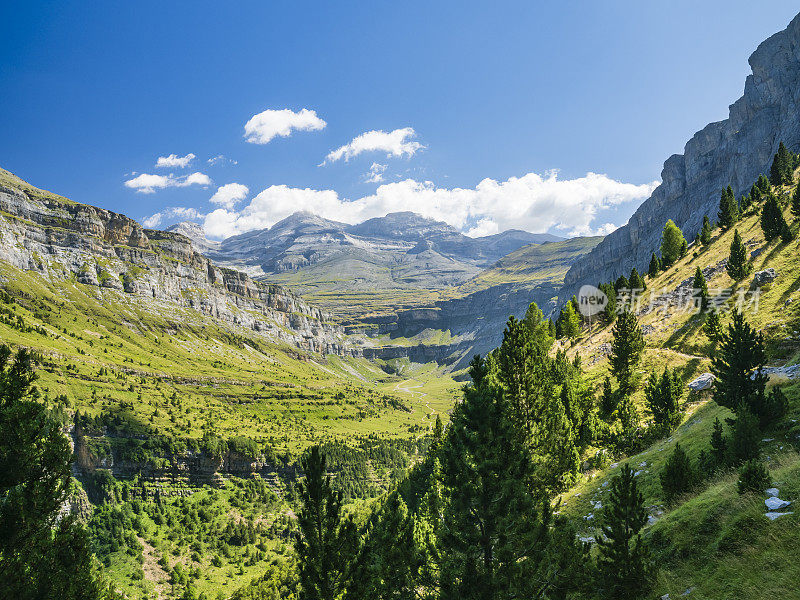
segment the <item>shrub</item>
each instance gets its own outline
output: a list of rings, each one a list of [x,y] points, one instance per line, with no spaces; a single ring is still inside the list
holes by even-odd
[[[740,468],[737,488],[740,495],[749,492],[761,492],[768,487],[771,480],[770,474],[761,462],[756,460],[749,460]]]
[[[668,459],[663,471],[660,475],[660,479],[666,502],[671,504],[681,495],[691,490],[695,485],[697,478],[695,471],[691,464],[690,459],[680,445],[676,444],[675,449]]]

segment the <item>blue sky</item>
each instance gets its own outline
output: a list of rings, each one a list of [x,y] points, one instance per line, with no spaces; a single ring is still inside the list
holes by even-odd
[[[477,235],[514,227],[557,234],[605,231],[624,222],[660,177],[661,164],[707,122],[727,117],[727,106],[742,94],[748,57],[761,40],[785,27],[798,9],[795,2],[3,2],[0,17],[0,165],[40,187],[165,227],[189,214],[216,237],[267,226],[299,207],[351,222],[386,212],[413,209]],[[159,157],[195,155],[187,166],[155,167]],[[259,114],[246,141],[245,124]]]

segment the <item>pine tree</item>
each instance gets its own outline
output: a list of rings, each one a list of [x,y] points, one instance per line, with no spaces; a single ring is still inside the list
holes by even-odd
[[[634,372],[640,360],[645,345],[641,328],[635,315],[626,309],[618,318],[613,329],[613,337],[610,360],[612,373],[618,381],[621,395],[625,396],[630,394],[633,390],[633,382]]]
[[[722,334],[722,326],[720,316],[718,310],[710,310],[708,313],[703,326],[703,331],[710,340],[716,342]]]
[[[724,465],[728,457],[728,452],[727,439],[724,434],[722,423],[716,417],[713,427],[711,438],[711,454],[715,467],[719,467]]]
[[[646,290],[646,284],[644,280],[640,275],[634,266],[631,271],[629,281],[629,285],[632,290]]]
[[[771,241],[781,235],[783,229],[786,224],[784,217],[777,198],[774,194],[769,194],[763,207],[760,222],[766,241]]]
[[[569,301],[562,309],[556,324],[561,337],[572,339],[576,338],[580,334],[581,328],[581,321],[579,313],[576,311],[574,302]]]
[[[740,217],[744,215],[745,213],[750,207],[752,203],[751,198],[747,193],[740,198],[739,207]]]
[[[747,250],[737,229],[734,233],[734,237],[730,249],[730,254],[726,266],[726,270],[730,277],[736,281],[744,279],[752,270],[752,264],[748,261],[747,254]]]
[[[732,188],[729,185],[721,194],[717,218],[720,228],[724,230],[728,230],[735,224],[738,219],[738,208]]]
[[[617,295],[613,285],[609,283],[602,283],[597,286],[607,297],[607,302],[602,313],[604,318],[607,323],[611,323],[616,319],[617,313]]]
[[[746,404],[743,401],[737,408],[736,412],[737,414],[730,440],[728,447],[729,459],[730,463],[736,465],[740,464],[746,461],[758,458],[759,452],[759,442],[761,435],[757,417],[751,412]]]
[[[617,407],[617,397],[613,390],[610,377],[607,375],[604,379],[600,403],[601,412],[607,417],[611,416],[615,411]]]
[[[712,227],[709,219],[707,215],[703,219],[703,223],[700,235],[701,237],[700,241],[703,246],[706,247],[711,244],[712,236]]]
[[[660,480],[666,503],[671,505],[678,497],[692,489],[697,479],[696,474],[687,455],[680,445],[676,444],[673,452],[668,459],[660,476]]]
[[[93,572],[90,542],[86,530],[72,516],[60,517],[59,511],[68,494],[71,454],[67,438],[61,433],[59,425],[39,400],[33,356],[26,348],[13,353],[7,345],[0,347],[0,469],[0,597],[21,599],[56,598],[63,600],[105,598],[102,584]]]
[[[780,239],[782,243],[787,244],[794,240],[796,236],[788,224],[785,220],[781,214],[782,223],[781,221]]]
[[[647,517],[642,494],[638,491],[635,478],[631,469],[627,463],[621,466],[620,474],[612,479],[610,497],[603,509],[602,535],[597,536],[598,551],[596,587],[601,598],[608,600],[634,600],[645,597],[651,589],[654,571],[649,550],[640,533],[647,521]]]
[[[800,185],[798,185],[795,190],[792,196],[791,207],[791,211],[794,216],[800,218]]]
[[[661,263],[657,255],[653,251],[651,259],[648,270],[648,275],[652,278],[656,278],[661,270]]]
[[[699,308],[701,312],[705,312],[709,305],[709,294],[706,280],[699,266],[696,269],[693,282],[693,288],[695,295],[699,300]]]
[[[300,532],[295,541],[295,546],[299,562],[299,578],[301,586],[300,600],[337,600],[346,589],[348,569],[355,556],[357,548],[355,526],[351,520],[344,521],[342,517],[342,495],[332,489],[330,476],[326,474],[326,456],[315,445],[301,461],[305,479],[299,486],[299,494],[302,505],[297,520]]]
[[[682,231],[676,225],[671,219],[667,221],[662,234],[661,251],[661,257],[662,268],[666,268],[672,265],[681,257],[685,241]]]
[[[756,460],[747,460],[739,471],[739,478],[737,484],[737,490],[740,495],[748,492],[760,494],[770,485],[771,479],[770,474],[761,462]]]
[[[768,178],[763,174],[761,174],[758,179],[755,185],[758,188],[762,195],[766,194],[770,192],[772,188]]]
[[[630,285],[628,279],[624,275],[620,275],[622,276],[618,277],[614,284],[614,288],[616,292],[620,293],[620,290],[626,289],[630,289]]]
[[[661,376],[654,372],[650,375],[645,391],[645,396],[648,407],[651,411],[656,424],[672,424],[679,413],[679,406],[681,395],[681,386],[677,372],[665,367]]]
[[[778,186],[792,183],[795,164],[795,159],[785,146],[783,142],[780,142],[778,151],[774,157],[770,170],[770,183],[774,186]]]
[[[736,410],[740,402],[744,402],[748,409],[758,415],[763,412],[766,377],[761,371],[766,362],[766,355],[764,347],[763,336],[755,331],[745,319],[741,312],[733,310],[732,321],[727,330],[722,336],[719,348],[712,358],[712,371],[716,378],[714,385],[714,400],[721,406]]]

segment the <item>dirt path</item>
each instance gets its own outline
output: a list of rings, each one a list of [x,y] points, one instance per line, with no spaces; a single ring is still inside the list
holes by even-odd
[[[155,588],[156,599],[159,600],[164,597],[168,590],[167,584],[169,577],[158,562],[155,548],[148,543],[145,539],[137,536],[138,541],[143,547],[143,566],[144,578],[154,584]]]
[[[430,406],[430,401],[424,399],[428,397],[428,393],[413,391],[423,387],[423,383],[419,383],[416,385],[407,385],[415,380],[408,380],[406,381],[397,383],[394,389],[397,392],[403,392],[411,395],[415,400],[418,396],[420,401],[427,409],[427,415],[435,414],[438,412]]]

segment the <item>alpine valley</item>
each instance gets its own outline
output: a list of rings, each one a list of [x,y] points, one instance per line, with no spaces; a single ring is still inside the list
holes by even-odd
[[[402,211],[350,225],[299,211],[271,226],[218,241],[208,239],[198,222],[185,221],[162,230],[145,228],[135,219],[45,191],[0,168],[0,594],[3,598],[314,599],[698,599],[800,599],[800,158],[800,16],[753,51],[742,97],[731,105],[729,119],[707,125],[664,163],[661,183],[624,226],[605,236],[564,238],[514,229],[473,238],[445,223]],[[579,289],[596,285],[607,302],[589,317]]]

